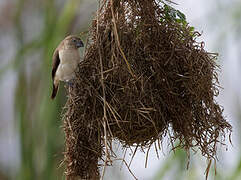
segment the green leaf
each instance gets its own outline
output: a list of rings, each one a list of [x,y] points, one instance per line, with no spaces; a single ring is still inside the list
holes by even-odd
[[[181,11],[177,10],[177,15],[182,21],[186,21],[186,18],[185,13],[184,15]]]

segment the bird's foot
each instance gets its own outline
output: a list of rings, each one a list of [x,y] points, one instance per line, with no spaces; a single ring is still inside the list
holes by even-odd
[[[73,88],[74,84],[74,81],[72,80],[68,80],[70,81],[67,81],[68,86],[71,88]]]

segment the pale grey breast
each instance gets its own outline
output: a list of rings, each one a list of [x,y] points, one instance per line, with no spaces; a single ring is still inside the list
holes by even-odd
[[[66,49],[64,50],[60,50],[59,53],[60,63],[56,73],[56,78],[62,81],[68,81],[74,78],[75,75],[74,72],[75,71],[80,60],[80,55],[78,50],[76,49],[66,50]]]

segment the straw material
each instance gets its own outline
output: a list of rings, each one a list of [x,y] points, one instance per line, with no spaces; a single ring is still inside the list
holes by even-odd
[[[66,135],[66,142],[65,161],[67,165],[67,178],[79,177],[81,179],[100,179],[98,160],[103,159],[105,166],[111,161],[112,152],[111,143],[116,138],[127,148],[133,146],[143,148],[148,147],[157,141],[161,142],[163,137],[168,133],[172,144],[178,140],[178,146],[188,151],[193,148],[199,148],[203,155],[209,159],[216,159],[217,144],[225,137],[225,131],[231,132],[231,125],[223,118],[223,108],[216,103],[215,98],[218,94],[219,84],[218,86],[217,72],[218,68],[216,62],[217,54],[206,52],[203,44],[196,41],[200,34],[196,32],[187,24],[181,21],[183,17],[173,19],[173,9],[169,9],[161,3],[154,0],[103,0],[96,17],[93,21],[83,61],[79,65],[73,88],[68,88],[69,93],[64,120],[64,128]]]

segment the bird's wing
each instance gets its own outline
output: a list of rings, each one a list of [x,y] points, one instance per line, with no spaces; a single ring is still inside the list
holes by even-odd
[[[54,80],[55,75],[58,67],[60,63],[59,53],[58,48],[57,48],[54,53],[53,56],[52,71],[52,79]]]

